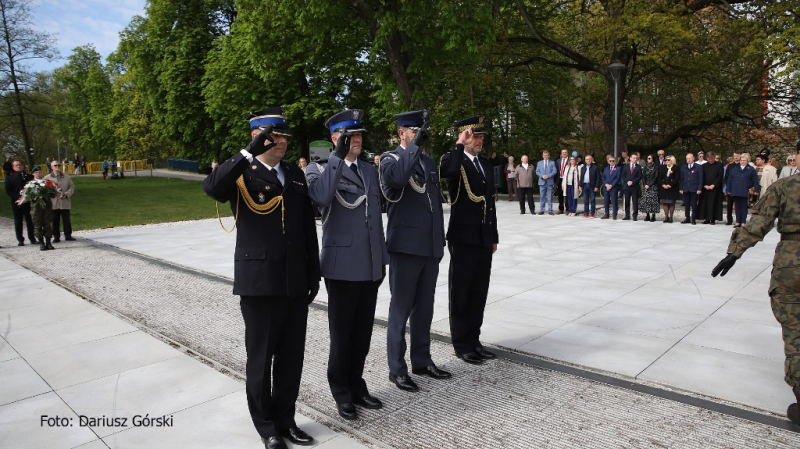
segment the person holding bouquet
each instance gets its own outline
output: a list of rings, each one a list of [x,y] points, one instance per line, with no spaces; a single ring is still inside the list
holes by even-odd
[[[52,236],[53,213],[52,206],[52,200],[58,193],[58,184],[50,180],[43,179],[41,167],[37,165],[33,167],[32,174],[34,178],[25,185],[23,194],[18,201],[20,205],[26,202],[30,202],[34,228],[34,234],[36,238],[40,243],[40,250],[42,251],[54,249],[51,242]]]

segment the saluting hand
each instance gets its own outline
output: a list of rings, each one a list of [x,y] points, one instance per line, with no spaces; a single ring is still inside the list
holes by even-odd
[[[343,159],[349,154],[350,150],[350,138],[352,134],[346,131],[341,131],[339,137],[338,137],[336,146],[334,150],[334,153],[338,158]]]
[[[255,136],[249,144],[245,148],[251,155],[256,156],[262,154],[275,146],[274,140],[271,136],[273,125],[269,124],[259,134]]]
[[[429,139],[429,124],[427,120],[425,120],[413,139],[412,142],[419,148],[423,147],[427,143]]]

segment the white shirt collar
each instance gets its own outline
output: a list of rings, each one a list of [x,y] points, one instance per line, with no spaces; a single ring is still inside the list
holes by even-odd
[[[352,162],[346,159],[344,159],[344,161],[347,167],[349,167],[354,163],[356,162],[354,161]]]

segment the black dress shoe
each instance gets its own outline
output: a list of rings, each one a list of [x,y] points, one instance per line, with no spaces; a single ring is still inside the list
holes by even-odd
[[[70,236],[71,237],[65,237],[65,240],[68,241],[76,241],[76,239]]]
[[[370,409],[381,409],[383,405],[381,401],[377,398],[368,394],[355,399],[354,402],[357,405]]]
[[[685,219],[680,223],[684,224],[688,224],[692,221],[691,220],[687,218],[688,219]]]
[[[731,221],[727,221],[726,224],[727,226],[731,226],[733,223]]]
[[[418,385],[408,376],[396,376],[393,374],[389,374],[389,380],[393,383],[400,389],[406,391],[415,392],[419,390]]]
[[[24,241],[19,241],[18,244],[18,246],[23,246],[25,245]]]
[[[711,222],[710,220],[710,225],[716,225],[716,221],[712,220]]]
[[[53,238],[52,243],[58,243],[60,242],[60,238]]]
[[[623,221],[632,219],[628,216],[626,216],[622,218]]]
[[[428,376],[437,379],[443,379],[452,378],[452,373],[439,369],[434,363],[426,367],[412,370],[413,374]]]
[[[479,355],[473,352],[469,352],[462,354],[457,354],[463,361],[470,364],[479,365],[483,363],[484,359]]]
[[[496,355],[482,347],[474,348],[474,352],[480,356],[482,358],[486,360],[496,359]]]
[[[710,223],[710,221],[709,220],[705,220],[701,223],[705,225],[711,224]]]
[[[347,403],[337,403],[337,409],[340,416],[345,419],[350,420],[354,420],[358,418],[358,414],[354,404],[349,402]]]
[[[635,215],[632,220],[633,221],[637,221],[637,217]]]
[[[289,440],[292,444],[299,445],[311,445],[314,443],[314,439],[309,435],[305,432],[296,426],[283,430],[283,436]]]
[[[697,224],[695,220],[692,220],[691,223],[692,225],[696,225]]]
[[[273,436],[266,439],[262,438],[262,441],[267,449],[289,449],[285,443],[281,437],[277,436]]]

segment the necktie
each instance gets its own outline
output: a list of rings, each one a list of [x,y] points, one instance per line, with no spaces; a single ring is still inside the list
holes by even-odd
[[[631,164],[631,174],[633,174],[634,170],[634,166],[635,165]]]
[[[565,168],[565,164],[566,162],[563,158],[561,164],[560,176],[563,177]]]
[[[476,169],[481,176],[485,178],[484,174],[480,166],[479,160],[476,156],[473,160]]]
[[[692,169],[693,165],[694,164],[690,164],[689,167],[690,171]]]
[[[352,163],[350,166],[350,169],[360,178],[358,171],[357,165],[356,163]]]

